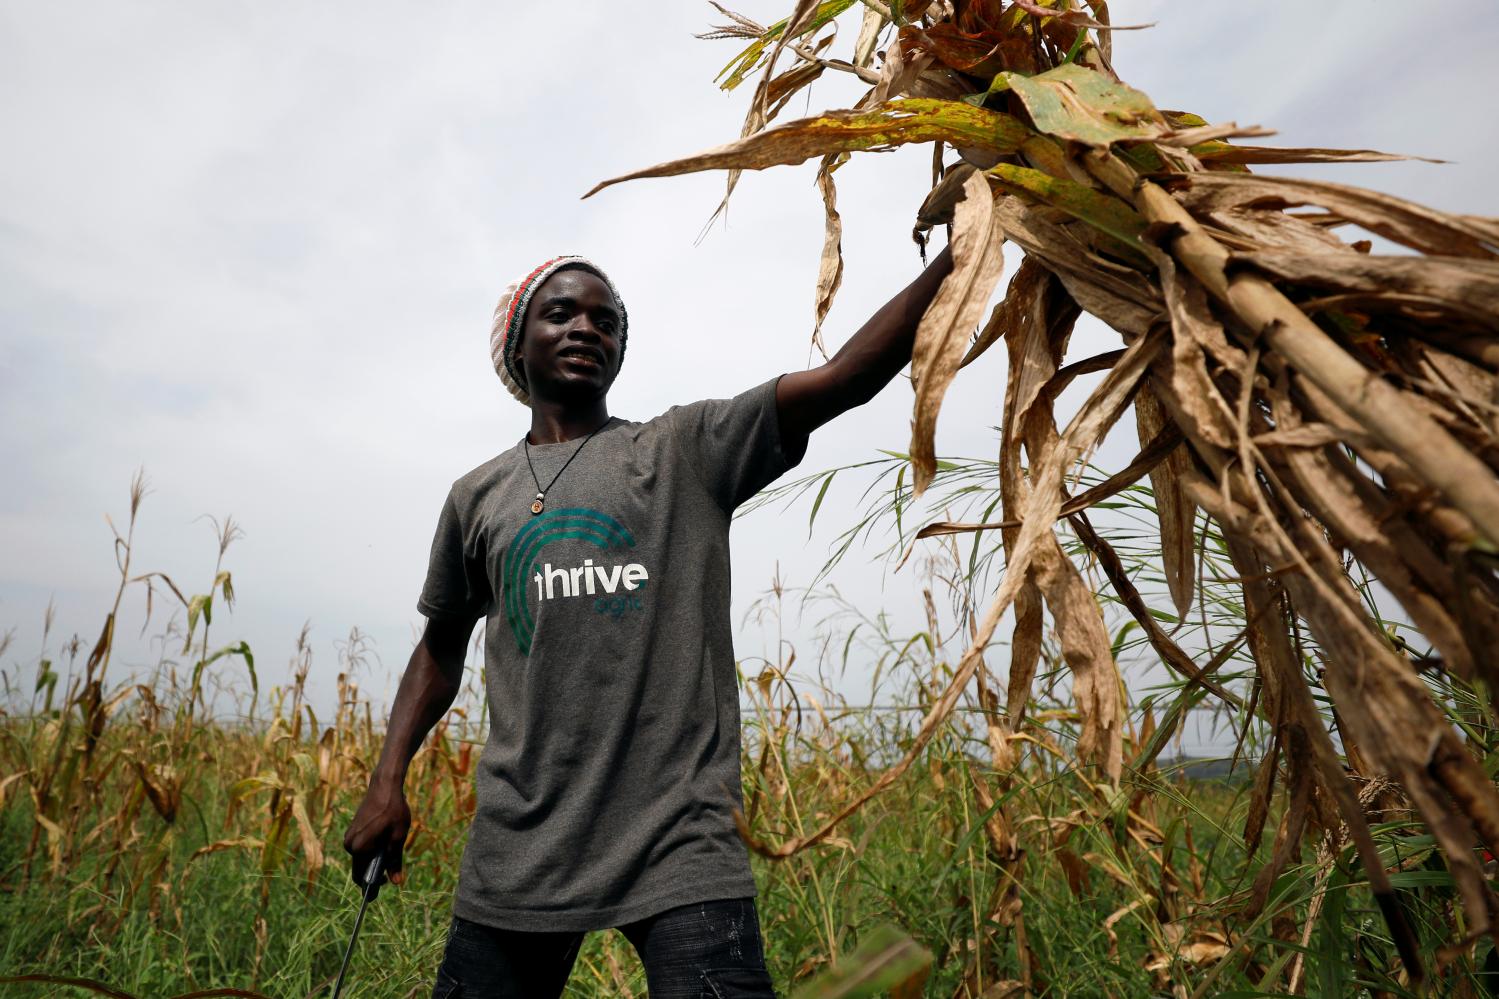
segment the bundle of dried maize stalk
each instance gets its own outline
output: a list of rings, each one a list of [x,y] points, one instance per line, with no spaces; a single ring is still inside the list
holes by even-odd
[[[917,232],[948,223],[955,268],[922,322],[915,350],[912,467],[918,493],[934,475],[933,432],[944,393],[959,369],[1003,338],[1009,358],[1000,463],[1005,522],[994,525],[937,524],[929,533],[999,528],[1007,567],[969,649],[906,759],[812,835],[762,850],[781,857],[811,844],[904,772],[971,681],[1004,613],[1014,607],[1007,703],[989,740],[1001,768],[1025,710],[1049,608],[1083,723],[1077,753],[1114,783],[1123,769],[1119,677],[1097,601],[1056,538],[1064,520],[1090,551],[1167,666],[1266,722],[1290,785],[1278,843],[1299,843],[1308,821],[1352,839],[1408,966],[1416,956],[1358,796],[1357,778],[1379,772],[1394,780],[1437,840],[1460,893],[1470,939],[1490,930],[1493,900],[1476,850],[1499,852],[1499,794],[1482,764],[1435,701],[1422,673],[1438,671],[1494,698],[1499,686],[1499,220],[1449,214],[1352,186],[1254,174],[1249,165],[1392,159],[1368,150],[1268,148],[1229,141],[1265,133],[1158,108],[1113,72],[1108,9],[1103,0],[982,0],[896,3],[802,0],[788,19],[767,28],[719,7],[733,22],[714,34],[751,41],[726,71],[725,87],[762,74],[740,140],[603,183],[713,169],[759,169],[817,158],[828,229],[816,296],[819,328],[843,272],[832,173],[851,153],[934,142],[936,183],[918,214]],[[1200,510],[1217,523],[1242,582],[1246,641],[1258,672],[1249,694],[1228,691],[1161,628],[1082,509],[1148,474],[1158,503],[1161,561],[1178,613],[1194,601],[1194,522]],[[1068,475],[1132,406],[1142,447],[1136,459],[1084,498],[1067,495]],[[856,107],[771,126],[790,97],[826,71],[853,73],[870,85]],[[1421,656],[1380,628],[1348,572],[1354,561],[1385,588],[1432,650]],[[1063,366],[1064,349],[1081,310],[1118,331],[1121,348]],[[1056,396],[1079,373],[1108,372],[1064,428],[1055,417]],[[851,58],[831,59],[825,27],[850,7],[864,15]],[[981,324],[1002,272],[1006,240],[1024,252],[1004,297]],[[1260,900],[1288,853],[1278,847],[1255,887]],[[1410,251],[1380,252],[1358,230]]]

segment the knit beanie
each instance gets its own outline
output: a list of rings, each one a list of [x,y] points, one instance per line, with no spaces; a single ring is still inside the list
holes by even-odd
[[[506,287],[495,308],[490,339],[490,352],[493,365],[502,382],[511,395],[523,404],[529,405],[529,395],[521,385],[514,363],[515,346],[519,339],[532,296],[552,274],[567,268],[582,268],[603,280],[611,293],[620,313],[620,324],[618,336],[620,362],[622,363],[626,345],[627,315],[618,291],[604,272],[593,263],[578,255],[561,255],[548,260]]]

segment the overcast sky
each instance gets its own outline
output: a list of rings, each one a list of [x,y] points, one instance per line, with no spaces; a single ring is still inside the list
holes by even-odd
[[[729,395],[809,361],[811,302],[823,223],[811,165],[744,175],[725,223],[694,242],[722,192],[722,174],[637,182],[578,200],[598,180],[737,137],[751,88],[725,95],[712,79],[737,46],[690,37],[721,18],[706,3],[618,4],[177,2],[29,3],[0,1],[0,390],[0,627],[16,633],[1,665],[32,680],[45,606],[56,601],[58,635],[97,634],[115,586],[106,513],[123,525],[130,476],[143,465],[152,485],[137,530],[136,569],[162,569],[193,593],[207,588],[217,551],[207,515],[233,515],[246,532],[226,557],[240,595],[234,614],[216,617],[216,637],[250,641],[266,684],[282,681],[297,632],[311,621],[316,698],[328,703],[337,641],[358,626],[380,658],[365,687],[392,691],[421,619],[414,607],[437,514],[451,480],[521,438],[529,415],[504,392],[487,360],[488,319],[499,291],[512,277],[557,252],[585,253],[608,269],[630,309],[632,346],[610,400],[613,414],[645,420],[675,403]],[[1115,20],[1159,25],[1116,35],[1115,68],[1162,106],[1278,129],[1277,144],[1373,147],[1452,160],[1316,170],[1470,214],[1499,215],[1492,179],[1499,134],[1492,124],[1499,9],[1491,0],[1205,3],[1119,0]],[[860,156],[838,173],[847,273],[825,334],[834,348],[920,267],[908,233],[928,180],[930,149]],[[811,581],[866,483],[837,481],[808,541],[808,504],[749,515],[733,528],[736,621],[779,573],[792,588]],[[819,431],[796,475],[908,445],[910,385],[899,378],[875,402]],[[1001,349],[961,373],[942,411],[939,454],[993,456],[1004,374]],[[917,628],[920,580],[911,565],[894,577],[869,549],[856,550],[831,577],[846,596]],[[788,116],[852,103],[859,85],[828,76]],[[738,630],[740,656],[774,655],[775,626],[746,623]],[[1085,323],[1073,345],[1079,355],[1115,345],[1111,331]],[[790,3],[748,2],[741,9],[764,23],[783,15]],[[788,620],[784,632],[810,656],[811,624]],[[125,645],[121,670],[149,660],[148,647]],[[128,603],[122,633],[141,628],[139,601]]]

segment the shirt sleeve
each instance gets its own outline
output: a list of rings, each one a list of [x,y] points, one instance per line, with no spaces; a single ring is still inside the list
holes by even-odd
[[[809,438],[804,433],[793,439],[783,439],[775,397],[779,375],[732,398],[704,400],[667,410],[668,424],[678,448],[709,493],[726,512],[731,512],[802,460]]]
[[[439,517],[430,552],[428,573],[417,605],[418,611],[428,618],[461,618],[471,621],[488,613],[492,598],[482,540],[465,532],[455,492],[450,490]]]

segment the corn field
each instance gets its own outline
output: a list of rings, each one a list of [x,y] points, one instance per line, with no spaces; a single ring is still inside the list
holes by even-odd
[[[948,533],[920,563],[926,587],[927,626],[907,635],[823,586],[799,594],[772,586],[754,610],[776,621],[799,599],[824,611],[826,642],[814,670],[819,676],[860,664],[874,669],[868,704],[849,704],[787,657],[743,660],[745,831],[754,853],[769,964],[779,986],[797,996],[936,995],[1416,994],[1342,827],[1317,825],[1294,842],[1283,831],[1297,804],[1271,760],[1275,727],[1214,707],[1244,738],[1226,775],[1197,778],[1171,751],[1186,713],[1206,707],[1208,688],[1183,682],[1150,691],[1125,713],[1120,781],[1076,759],[1083,721],[1066,681],[1071,668],[1058,630],[1042,635],[1032,698],[1012,740],[1014,765],[994,768],[991,718],[1003,711],[996,682],[982,672],[890,792],[871,798],[818,841],[788,852],[776,845],[806,839],[909,756],[972,636],[964,618],[1003,554]],[[366,652],[357,633],[340,647],[335,712],[320,719],[305,696],[314,656],[304,633],[279,683],[262,692],[252,652],[239,641],[215,647],[208,634],[215,608],[235,595],[223,558],[235,539],[233,523],[220,525],[220,565],[202,596],[134,566],[133,529],[144,486],[137,480],[119,550],[120,588],[150,586],[176,609],[161,628],[162,657],[151,676],[107,679],[116,627],[135,626],[108,613],[97,645],[74,637],[5,672],[0,818],[5,994],[319,996],[331,988],[356,897],[338,843],[380,750],[379,714],[359,686]],[[407,786],[414,816],[405,883],[381,894],[361,941],[359,995],[425,996],[441,949],[457,854],[474,807],[472,770],[484,725],[476,669],[467,694],[420,751]],[[1493,950],[1451,946],[1457,894],[1433,838],[1387,780],[1355,778],[1391,882],[1444,994],[1483,996]],[[1244,622],[1243,594],[1223,535],[1198,516],[1200,623],[1177,629],[1177,640],[1194,649]],[[1116,491],[1099,514],[1127,574],[1147,590],[1165,589],[1153,536],[1158,510],[1144,482]],[[590,935],[568,990],[571,995],[643,995],[644,971],[622,936]],[[909,457],[897,454],[865,469],[882,488],[847,533],[871,531],[907,548],[918,530],[893,524],[910,501]],[[932,486],[951,510],[996,507],[1001,500],[995,462],[940,460]],[[1149,661],[1154,646],[1106,591],[1100,600],[1117,662]],[[1223,648],[1217,676],[1231,686],[1253,677],[1254,661],[1241,637]],[[1482,713],[1469,687],[1437,685],[1454,725]],[[762,495],[757,504],[796,501],[842,468],[813,473]],[[239,693],[234,716],[208,712],[209,686]],[[1066,557],[1084,563],[1089,549],[1075,539],[1063,544]],[[1089,489],[1108,485],[1101,471],[1087,470]],[[1265,862],[1282,853],[1287,858],[1266,881]]]
[[[768,27],[730,10],[708,37],[742,45],[718,83],[754,86],[738,140],[601,183],[728,170],[727,201],[741,172],[816,160],[826,239],[815,283],[814,345],[843,276],[835,177],[859,153],[930,143],[932,186],[912,194],[918,243],[945,227],[956,266],[917,330],[911,441],[903,452],[787,482],[750,504],[809,503],[814,518],[834,474],[872,476],[872,500],[842,536],[833,562],[873,538],[925,575],[925,628],[908,635],[828,588],[768,592],[759,610],[776,617],[794,595],[828,608],[821,653],[743,660],[745,837],[755,864],[768,965],[779,988],[798,997],[1499,995],[1494,939],[1499,598],[1499,220],[1448,214],[1349,185],[1254,174],[1254,164],[1370,162],[1386,153],[1244,144],[1264,133],[1157,107],[1114,68],[1108,4],[1066,0],[804,1]],[[147,489],[138,477],[114,544],[119,586],[96,637],[53,640],[49,619],[40,655],[5,667],[0,748],[0,988],[17,995],[317,996],[331,989],[357,897],[338,843],[381,747],[381,716],[358,680],[367,669],[358,633],[341,647],[334,713],[319,719],[306,694],[314,656],[304,634],[281,683],[262,689],[265,665],[213,620],[237,600],[228,560],[238,528],[217,524],[218,566],[200,593],[138,563],[133,534]],[[427,740],[406,783],[414,817],[403,884],[372,907],[356,995],[424,996],[439,957],[485,723],[479,684]],[[1008,359],[998,459],[938,459],[933,440],[944,394],[966,364],[1002,343]],[[644,972],[621,935],[590,935],[567,994],[643,996]],[[1197,777],[1172,756],[1190,717],[1206,711],[1233,737],[1225,776]],[[788,101],[825,73],[851,74],[869,85],[857,106],[781,122]],[[157,625],[161,658],[149,675],[118,675],[115,633]],[[1118,332],[1118,349],[1073,358],[1068,335],[1084,311]],[[868,704],[849,704],[814,677],[856,663],[874,676]],[[1119,469],[1093,463],[1104,435],[1133,419],[1139,452]],[[1173,679],[1144,691],[1124,681],[1129,664],[1163,666]],[[1057,400],[1082,375],[1103,375],[1074,415]],[[206,690],[229,684],[239,697],[234,721],[212,712]],[[119,621],[125,593],[145,589],[147,621]],[[911,520],[932,501],[966,519]],[[993,307],[1009,243],[1013,275]]]

